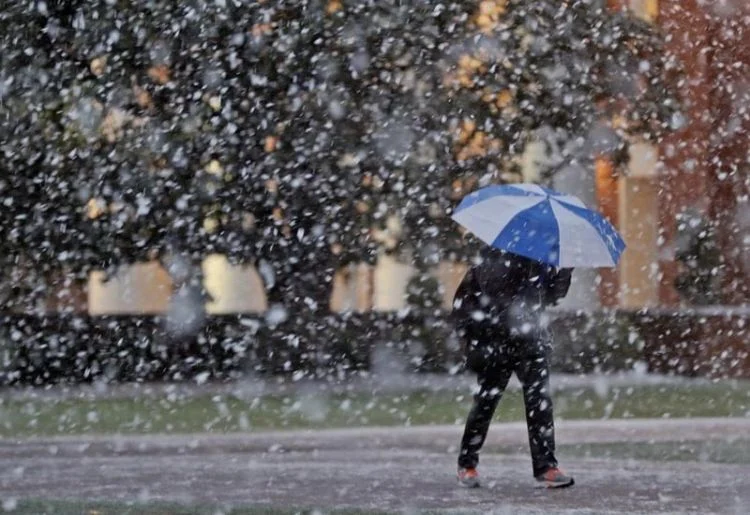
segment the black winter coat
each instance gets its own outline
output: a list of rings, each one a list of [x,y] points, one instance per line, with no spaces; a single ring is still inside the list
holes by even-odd
[[[543,338],[544,330],[541,315],[545,307],[555,304],[565,297],[569,289],[573,269],[557,269],[549,265],[514,254],[488,248],[482,251],[482,262],[468,270],[455,295],[452,314],[460,336],[483,343],[508,337],[538,341]]]

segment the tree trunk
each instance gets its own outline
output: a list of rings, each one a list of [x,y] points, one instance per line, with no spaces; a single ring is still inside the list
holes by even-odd
[[[165,267],[173,282],[173,290],[167,314],[167,330],[175,336],[188,339],[198,333],[203,326],[206,316],[205,304],[209,297],[203,283],[204,276],[200,262],[194,262],[188,255],[176,254],[168,257]]]
[[[330,260],[302,260],[295,264],[291,264],[288,259],[283,262],[270,263],[264,260],[259,267],[266,291],[268,306],[281,306],[298,315],[308,312],[315,315],[323,315],[329,312],[333,283],[334,269]]]

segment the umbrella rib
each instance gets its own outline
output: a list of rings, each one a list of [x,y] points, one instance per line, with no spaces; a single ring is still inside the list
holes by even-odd
[[[600,234],[600,239],[609,255],[613,264],[616,264],[621,253],[625,246],[624,242],[610,222],[600,214],[587,208],[583,208],[562,202],[557,202],[558,205],[574,215],[576,219],[580,221],[582,227],[587,226],[591,227]],[[583,212],[591,216],[594,220],[590,220],[582,215]]]

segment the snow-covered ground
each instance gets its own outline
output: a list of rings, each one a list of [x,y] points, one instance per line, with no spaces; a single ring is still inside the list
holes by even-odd
[[[425,374],[379,373],[337,381],[332,378],[328,380],[281,378],[250,378],[224,383],[138,383],[113,384],[99,383],[91,385],[55,386],[44,388],[8,388],[0,390],[5,399],[61,399],[68,398],[91,399],[154,396],[162,397],[173,392],[181,397],[220,394],[235,395],[241,397],[275,394],[366,392],[377,393],[405,393],[418,390],[470,392],[476,383],[474,374]],[[685,385],[710,383],[708,379],[667,376],[635,371],[626,373],[574,375],[553,373],[551,379],[552,390],[572,388],[594,388],[598,391],[613,387],[652,385]],[[509,384],[509,389],[517,389],[521,386],[514,375]]]
[[[564,491],[548,491],[534,488],[528,455],[483,454],[481,468],[486,488],[470,491],[458,488],[454,483],[456,447],[461,427],[435,426],[218,435],[70,437],[0,441],[0,491],[4,498],[20,499],[33,497],[143,501],[158,500],[226,505],[315,506],[324,509],[339,507],[401,511],[434,510],[512,513],[744,513],[750,503],[750,466],[709,463],[594,459],[559,456],[566,468],[577,477],[577,486]],[[747,438],[750,433],[750,419],[678,419],[673,420],[561,421],[558,425],[558,441],[563,444],[623,441],[645,445],[661,441]],[[522,444],[526,438],[523,424],[494,424],[487,443],[489,449],[508,444]]]

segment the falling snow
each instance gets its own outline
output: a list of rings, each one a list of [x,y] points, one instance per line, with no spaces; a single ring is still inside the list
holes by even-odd
[[[629,247],[616,270],[575,269],[568,298],[543,313],[540,303],[514,299],[500,317],[485,294],[467,316],[476,324],[506,324],[515,337],[542,340],[551,347],[551,401],[542,400],[536,412],[556,412],[562,453],[620,509],[670,512],[697,509],[742,513],[748,499],[738,482],[748,464],[746,426],[750,411],[750,154],[750,5],[747,1],[461,0],[317,0],[244,2],[235,0],[49,2],[29,0],[0,6],[0,463],[0,505],[5,512],[26,511],[28,501],[79,496],[103,501],[217,503],[216,513],[255,502],[275,507],[380,508],[410,512],[443,508],[535,513],[544,501],[520,480],[525,441],[490,434],[484,455],[492,499],[463,497],[440,483],[452,481],[460,431],[477,387],[467,368],[467,346],[452,296],[468,268],[481,263],[482,241],[450,218],[461,199],[488,184],[536,183],[576,196],[619,229]],[[523,397],[515,377],[506,391],[490,389],[509,435],[521,427]],[[560,497],[553,510],[594,512],[601,507],[577,497]],[[670,477],[671,459],[689,460],[690,483]],[[96,475],[74,463],[105,462]],[[713,416],[696,430],[683,420]],[[191,482],[204,477],[219,495]],[[507,504],[497,505],[496,492],[508,493]],[[321,494],[341,497],[332,505]]]

